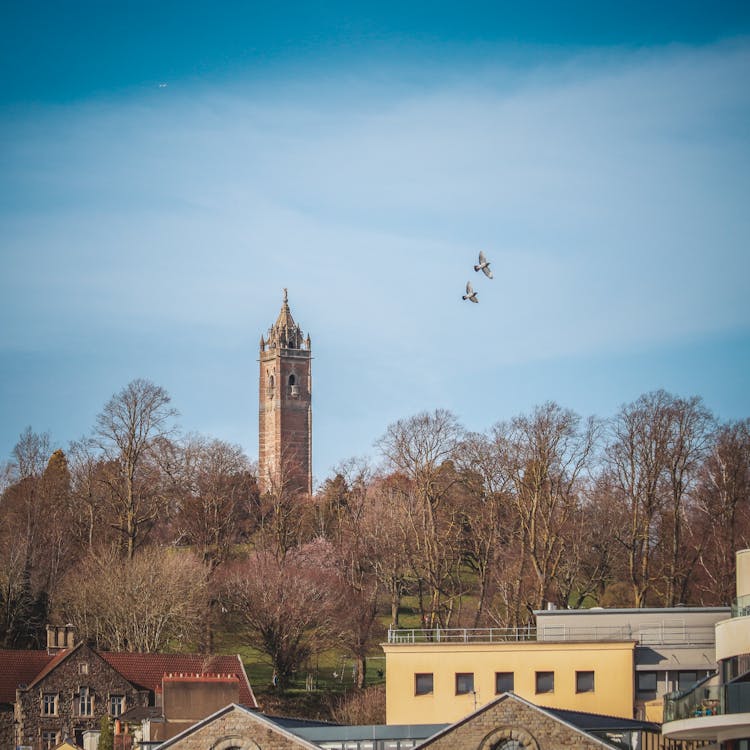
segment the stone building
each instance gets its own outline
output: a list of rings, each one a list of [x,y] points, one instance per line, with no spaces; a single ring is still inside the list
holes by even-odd
[[[163,716],[163,699],[166,684],[170,689],[175,675],[181,675],[179,692],[171,691],[178,700],[192,691],[182,685],[185,675],[200,675],[204,683],[207,676],[215,676],[207,682],[231,683],[234,692],[223,692],[217,697],[209,696],[206,712],[192,711],[183,698],[174,707],[175,720],[172,731],[177,732],[188,722],[202,718],[221,701],[234,697],[241,703],[257,709],[257,704],[239,656],[209,656],[194,654],[147,654],[98,651],[83,643],[70,647],[69,633],[61,639],[58,629],[48,629],[48,651],[24,651],[0,650],[0,750],[11,750],[15,747],[28,747],[34,750],[49,750],[68,738],[81,745],[85,731],[98,730],[103,716],[117,718],[134,709],[154,708],[156,716]]]
[[[260,367],[259,388],[259,482],[261,491],[284,491],[312,493],[312,472],[311,347],[309,334],[305,337],[291,315],[285,288],[281,310],[276,321],[270,328],[266,337],[261,336],[259,358]]]

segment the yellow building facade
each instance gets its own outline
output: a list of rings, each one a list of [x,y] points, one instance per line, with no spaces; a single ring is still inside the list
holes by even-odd
[[[454,722],[496,699],[498,695],[510,691],[540,706],[597,713],[632,719],[634,700],[633,672],[635,642],[562,642],[517,641],[483,643],[439,642],[388,643],[383,645],[386,657],[386,724],[429,724]]]

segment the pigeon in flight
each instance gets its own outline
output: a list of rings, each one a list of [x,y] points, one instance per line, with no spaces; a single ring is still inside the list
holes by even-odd
[[[474,303],[478,303],[477,294],[473,289],[470,282],[467,282],[466,287],[466,294],[462,296],[462,300],[469,300]]]
[[[493,275],[490,269],[490,262],[486,258],[483,251],[479,251],[479,263],[473,266],[475,271],[482,271],[488,278],[492,279]]]

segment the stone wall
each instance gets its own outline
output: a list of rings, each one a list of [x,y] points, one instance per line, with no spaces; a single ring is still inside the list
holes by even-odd
[[[99,729],[102,716],[109,713],[109,695],[123,695],[125,700],[125,710],[137,705],[148,706],[148,692],[137,690],[105,661],[85,645],[81,645],[72,652],[34,686],[16,691],[15,717],[17,722],[17,733],[13,744],[20,744],[41,748],[42,732],[57,732],[58,742],[68,738],[75,740],[76,734],[88,729]],[[91,716],[79,716],[77,697],[81,688],[87,688],[93,693],[93,711]],[[42,697],[44,693],[57,694],[57,714],[50,716],[42,716]]]
[[[166,750],[229,750],[229,748],[238,748],[242,750],[318,750],[315,746],[284,731],[240,708],[234,707],[226,713],[183,737],[170,742]]]
[[[574,728],[562,723],[538,709],[510,696],[506,696],[458,723],[435,738],[424,742],[418,747],[433,750],[490,750],[502,740],[509,739],[517,740],[525,750],[557,750],[568,748],[579,750],[602,750],[608,745],[588,737]]]

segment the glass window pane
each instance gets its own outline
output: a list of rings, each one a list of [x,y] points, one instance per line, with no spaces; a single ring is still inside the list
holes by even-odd
[[[514,691],[514,672],[497,672],[495,676],[496,686],[496,693],[498,694]]]
[[[657,672],[637,672],[637,688],[638,692],[656,692],[657,688]]]
[[[536,693],[550,693],[554,692],[554,672],[550,671],[545,671],[543,672],[536,672]]]
[[[415,695],[422,695],[431,694],[433,691],[433,673],[423,673],[421,674],[415,674]]]
[[[576,693],[594,692],[594,671],[576,671]]]
[[[474,677],[473,673],[456,673],[456,694],[464,694],[473,692],[474,688]]]

